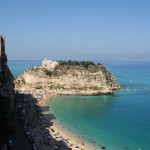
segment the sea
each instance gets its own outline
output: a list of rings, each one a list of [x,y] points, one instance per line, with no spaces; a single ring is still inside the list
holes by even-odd
[[[105,146],[107,150],[150,150],[150,61],[108,61],[94,60],[95,63],[101,62],[117,79],[121,86],[120,90],[115,91],[113,95],[91,96],[58,96],[54,97],[47,104],[51,109],[46,113],[53,114],[55,118],[53,122],[57,123],[67,131],[79,137],[86,142],[92,145],[98,150],[103,146]],[[34,66],[40,65],[42,61],[9,61],[8,64],[14,76],[15,77],[23,73],[25,69]]]

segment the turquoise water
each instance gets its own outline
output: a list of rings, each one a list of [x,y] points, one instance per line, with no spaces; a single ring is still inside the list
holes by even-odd
[[[15,77],[19,75],[23,74],[24,70],[26,70],[26,69],[34,66],[38,66],[41,65],[41,61],[36,60],[38,61],[33,61],[29,60],[31,61],[27,60],[21,61],[22,60],[14,61],[16,60],[12,61],[9,61],[8,64],[10,69],[14,76]]]
[[[49,113],[53,114],[56,118],[54,121],[60,124],[64,127],[69,131],[79,136],[88,142],[95,141],[94,145],[99,149],[100,146],[106,146],[106,149],[111,150],[136,150],[140,149],[145,150],[150,150],[150,62],[102,62],[110,71],[114,75],[116,76],[122,87],[122,90],[116,91],[114,96],[92,96],[88,97],[68,96],[64,96],[54,97],[52,101],[49,102],[50,106],[50,111]],[[15,75],[19,74],[17,71],[21,72],[21,68],[26,64],[18,65],[19,62],[13,62],[15,66],[10,62],[10,67]],[[28,62],[29,67],[33,63],[35,64],[40,62]]]

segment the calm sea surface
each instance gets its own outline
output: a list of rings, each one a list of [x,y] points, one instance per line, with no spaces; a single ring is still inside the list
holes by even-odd
[[[94,144],[98,150],[100,146],[106,146],[107,150],[150,150],[150,62],[123,62],[111,61],[109,62],[102,62],[118,80],[122,87],[122,90],[116,91],[114,96],[91,96],[87,97],[83,96],[63,96],[55,97],[46,105],[50,105],[50,112],[47,113],[53,114],[56,118],[54,121],[62,126],[69,131],[79,136],[86,141],[90,143],[95,140]],[[35,65],[40,65],[40,61],[10,61],[9,66],[14,76],[20,75],[26,69]]]

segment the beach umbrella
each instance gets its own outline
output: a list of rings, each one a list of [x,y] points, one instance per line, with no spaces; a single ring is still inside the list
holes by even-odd
[[[76,144],[74,144],[74,147],[76,148],[80,147]]]

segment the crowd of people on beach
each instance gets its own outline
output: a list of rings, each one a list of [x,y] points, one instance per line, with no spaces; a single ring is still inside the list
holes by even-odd
[[[54,95],[42,90],[35,90],[31,91],[25,90],[23,91],[19,91],[15,92],[19,95],[20,100],[16,107],[21,116],[21,118],[20,122],[22,123],[23,129],[29,142],[32,146],[34,150],[49,150],[49,149],[53,150],[57,149],[64,150],[68,150],[66,149],[72,150],[76,149],[85,150],[85,145],[82,141],[81,143],[82,147],[77,143],[73,141],[65,136],[65,138],[61,133],[60,135],[60,131],[53,128],[52,124],[53,124],[51,121],[52,117],[46,117],[45,118],[46,114],[43,114],[42,107],[44,107],[44,103],[48,100],[46,99],[47,95],[49,97]]]

